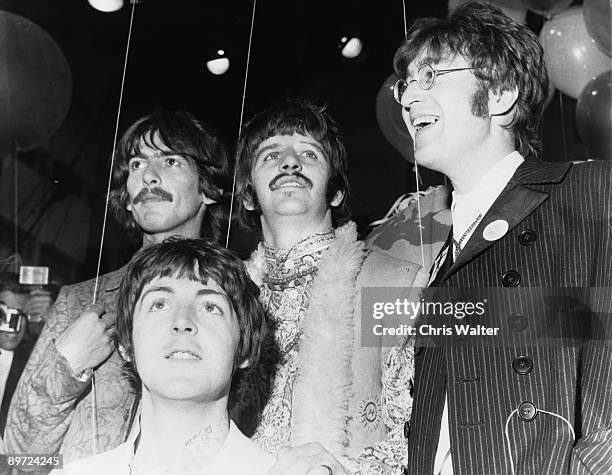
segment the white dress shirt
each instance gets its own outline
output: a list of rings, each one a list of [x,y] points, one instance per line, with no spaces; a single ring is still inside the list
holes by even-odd
[[[0,402],[2,402],[4,395],[6,384],[12,363],[14,352],[2,349],[0,349]]]

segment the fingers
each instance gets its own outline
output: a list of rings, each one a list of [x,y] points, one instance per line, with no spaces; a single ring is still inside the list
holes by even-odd
[[[103,303],[97,302],[99,303],[93,303],[86,306],[82,314],[83,315],[94,315],[99,318],[100,317],[104,314],[105,308]]]
[[[331,469],[334,475],[345,475],[346,473],[341,464],[336,460],[334,456],[318,443],[309,443],[301,446],[290,448],[282,448],[277,454],[277,462],[268,473],[268,475],[329,475],[329,470],[325,465]]]

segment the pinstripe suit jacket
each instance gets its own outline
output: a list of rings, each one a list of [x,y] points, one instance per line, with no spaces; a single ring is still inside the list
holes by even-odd
[[[406,474],[432,474],[445,395],[448,399],[451,449],[455,473],[468,474],[511,473],[511,454],[516,474],[612,473],[612,353],[608,334],[607,346],[530,348],[516,346],[495,348],[455,346],[418,348],[415,357],[415,389],[412,422],[408,435],[409,458]],[[608,314],[608,332],[612,301],[612,169],[608,162],[592,162],[575,165],[546,163],[528,159],[522,164],[479,225],[455,263],[443,273],[439,287],[501,287],[510,282],[502,277],[508,270],[517,271],[519,280],[517,287],[606,287],[606,297],[590,303],[592,310]],[[574,442],[568,425],[559,418],[540,412],[530,422],[510,414],[524,402],[531,402],[536,408],[563,416],[572,424],[576,437]],[[509,222],[509,231],[496,242],[483,239],[483,231],[488,224],[499,219]],[[534,366],[526,375],[512,368],[518,356],[527,356]],[[509,445],[503,433],[508,421]],[[538,317],[526,315],[528,322]],[[525,239],[527,231],[532,239]]]

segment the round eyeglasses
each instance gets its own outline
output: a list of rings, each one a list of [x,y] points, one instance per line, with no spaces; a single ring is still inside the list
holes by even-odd
[[[393,91],[396,102],[402,105],[401,100],[409,84],[415,81],[422,90],[427,90],[433,87],[436,76],[458,71],[471,70],[475,68],[465,68],[443,69],[434,69],[431,65],[424,63],[418,70],[416,79],[412,79],[407,81],[403,79],[399,79],[393,86]]]

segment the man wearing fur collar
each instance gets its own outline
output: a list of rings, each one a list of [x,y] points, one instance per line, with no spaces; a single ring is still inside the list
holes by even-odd
[[[240,219],[245,224],[261,228],[263,240],[249,263],[252,278],[260,285],[262,301],[276,323],[275,341],[280,352],[280,360],[273,369],[257,376],[257,386],[270,388],[271,392],[263,402],[261,418],[254,424],[254,440],[268,452],[278,453],[278,461],[271,473],[294,474],[346,474],[340,460],[350,464],[347,458],[357,455],[362,448],[375,442],[393,425],[401,428],[410,413],[410,401],[406,398],[392,418],[381,412],[381,372],[391,365],[382,349],[362,346],[359,290],[363,287],[424,285],[425,274],[419,266],[367,251],[357,237],[355,224],[348,221],[348,188],[346,152],[335,123],[325,109],[303,101],[287,101],[255,116],[244,128],[237,150],[237,193]],[[406,382],[412,377],[412,352],[408,348],[401,364]]]

